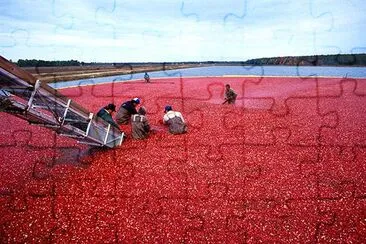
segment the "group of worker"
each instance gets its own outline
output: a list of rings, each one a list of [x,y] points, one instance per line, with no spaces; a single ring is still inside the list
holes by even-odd
[[[120,125],[127,124],[131,123],[131,128],[132,132],[131,134],[132,138],[137,139],[142,139],[146,138],[151,130],[149,123],[146,116],[146,109],[142,105],[137,111],[137,107],[140,103],[140,98],[134,98],[130,100],[123,103],[117,112],[115,104],[109,104],[103,108],[97,113],[97,117],[102,119],[116,128],[120,130]],[[183,117],[181,113],[173,110],[172,106],[166,105],[164,110],[163,123],[168,126],[170,134],[182,134],[187,132],[187,126]],[[112,116],[114,112],[116,112],[115,121]]]
[[[146,108],[141,105],[137,111],[137,108],[141,102],[139,98],[134,98],[130,100],[123,103],[120,107],[118,111],[116,111],[116,106],[112,103],[104,107],[97,113],[97,117],[100,118],[119,130],[121,130],[119,125],[125,125],[131,123],[131,135],[133,139],[143,139],[147,138],[149,133],[151,132],[151,128],[147,119],[146,114]],[[167,125],[171,134],[182,134],[187,132],[187,126],[185,121],[181,113],[177,111],[174,111],[172,105],[166,105],[164,109],[164,113],[162,123]],[[228,83],[225,87],[225,99],[224,103],[234,104],[236,99],[237,95]],[[115,121],[112,116],[116,112]]]

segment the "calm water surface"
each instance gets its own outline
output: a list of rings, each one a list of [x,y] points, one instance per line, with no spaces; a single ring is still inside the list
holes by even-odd
[[[300,77],[313,76],[340,77],[359,78],[366,78],[366,67],[319,67],[301,66],[299,67],[295,66],[212,66],[208,67],[204,67],[183,69],[177,70],[163,71],[149,72],[150,78],[176,77],[213,76],[247,75],[250,76],[296,76]],[[89,85],[113,82],[120,82],[143,79],[144,73],[137,73],[135,74],[104,77],[61,82],[50,84],[53,88],[63,88],[77,86]]]

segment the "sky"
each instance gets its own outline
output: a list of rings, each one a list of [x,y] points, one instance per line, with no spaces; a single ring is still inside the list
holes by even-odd
[[[75,60],[87,62],[168,62],[191,61],[244,61],[249,59],[265,57],[357,53],[366,53],[366,0],[185,0],[181,1],[175,0],[0,0],[0,55],[14,61],[21,59],[66,60]]]

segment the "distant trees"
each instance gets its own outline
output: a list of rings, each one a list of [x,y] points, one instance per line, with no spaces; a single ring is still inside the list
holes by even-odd
[[[214,61],[192,62],[166,62],[162,63],[158,62],[124,63],[96,63],[94,62],[90,63],[80,62],[76,60],[60,61],[48,61],[32,59],[20,59],[15,64],[21,67],[47,67],[70,66],[83,66],[87,65],[94,66],[109,66],[111,65],[115,67],[135,66],[148,65],[148,64],[155,65],[163,65],[164,67],[168,65],[180,65],[184,64],[189,65],[239,65],[255,65],[259,66],[266,65],[278,65],[301,66],[366,66],[366,54],[339,54],[335,55],[324,55],[302,56],[291,56],[279,57],[261,58],[244,61]]]
[[[45,67],[64,66],[80,66],[81,64],[80,62],[76,60],[60,61],[48,61],[32,59],[31,60],[27,59],[19,59],[17,63],[16,64],[21,67]]]
[[[275,57],[269,58],[261,58],[248,60],[243,63],[246,65],[280,65],[303,66],[366,66],[366,54],[339,54],[337,55],[324,55],[302,56]]]

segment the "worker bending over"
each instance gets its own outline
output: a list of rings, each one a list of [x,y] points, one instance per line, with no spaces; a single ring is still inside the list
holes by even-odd
[[[148,134],[150,131],[150,126],[147,119],[146,115],[146,111],[144,107],[140,107],[138,113],[131,116],[131,123],[132,137],[135,139],[143,139],[147,138]]]
[[[235,103],[237,96],[236,92],[232,89],[232,87],[231,89],[229,84],[226,84],[225,89],[225,100],[223,104],[227,103],[230,104],[235,104]]]
[[[98,117],[110,124],[116,128],[120,130],[120,129],[117,123],[113,120],[112,115],[116,110],[116,106],[113,104],[108,104],[108,105],[104,107],[98,111],[97,116]]]
[[[116,120],[118,124],[128,124],[129,121],[131,117],[131,115],[136,114],[137,114],[137,112],[136,108],[139,103],[140,105],[140,99],[138,98],[133,98],[132,100],[124,102],[119,109],[116,115]]]
[[[181,113],[176,111],[173,111],[172,107],[170,105],[166,105],[164,110],[165,114],[163,117],[163,123],[169,126],[169,132],[172,134],[182,134],[187,132],[187,127],[183,117]]]

